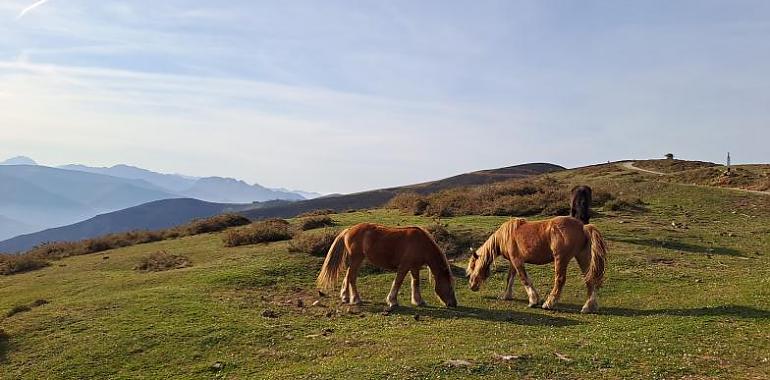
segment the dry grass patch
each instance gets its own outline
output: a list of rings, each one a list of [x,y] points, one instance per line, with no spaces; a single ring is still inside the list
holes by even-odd
[[[151,254],[140,259],[139,263],[134,268],[135,270],[143,272],[157,272],[184,268],[191,265],[190,259],[184,256],[171,254],[165,251],[160,251]]]

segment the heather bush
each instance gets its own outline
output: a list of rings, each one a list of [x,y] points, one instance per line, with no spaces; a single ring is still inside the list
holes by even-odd
[[[159,251],[141,258],[137,265],[133,269],[144,272],[156,272],[184,268],[190,266],[191,262],[186,256],[170,254],[165,251]]]
[[[332,227],[336,225],[333,219],[327,215],[319,215],[317,216],[310,216],[299,219],[299,228],[304,231],[320,228],[327,227]]]
[[[302,253],[306,253],[315,256],[322,257],[326,255],[340,231],[333,229],[325,229],[318,231],[304,232],[294,237],[292,241],[289,242],[288,248],[289,252]]]
[[[290,223],[281,219],[274,219],[254,223],[247,227],[227,231],[223,237],[224,245],[229,247],[288,240],[292,239],[293,233]]]

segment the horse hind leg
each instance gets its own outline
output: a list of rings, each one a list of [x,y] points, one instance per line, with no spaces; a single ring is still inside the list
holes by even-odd
[[[357,277],[362,264],[364,259],[364,255],[358,255],[352,254],[350,261],[350,266],[346,277],[349,294],[349,300],[351,305],[358,305],[362,304],[362,300],[358,291],[357,286]]]
[[[587,298],[586,302],[582,308],[580,313],[595,313],[598,309],[597,293],[595,284],[586,281],[587,294]],[[576,258],[583,274],[585,276],[589,269],[591,257],[590,249],[586,249],[576,256]]]
[[[540,299],[539,295],[533,286],[531,281],[522,262],[522,264],[515,264],[516,273],[518,274],[521,282],[524,287],[526,292],[528,296],[529,303],[529,307],[535,307],[540,304]]]
[[[396,277],[392,285],[391,290],[386,298],[387,308],[386,310],[391,310],[398,306],[398,293],[409,270],[399,270],[396,275]]]
[[[340,298],[342,303],[345,304],[349,303],[351,298],[350,294],[351,292],[350,290],[349,279],[351,271],[351,268],[348,268],[348,269],[342,283],[342,286],[340,292]]]
[[[413,305],[418,306],[426,306],[426,302],[423,299],[421,295],[420,273],[419,269],[411,271],[412,283],[411,281],[412,289],[412,297],[411,301]]]
[[[566,281],[567,265],[570,261],[562,259],[557,256],[554,262],[555,272],[554,286],[551,292],[542,307],[543,309],[550,310],[554,309],[561,295],[562,290],[564,285]]]

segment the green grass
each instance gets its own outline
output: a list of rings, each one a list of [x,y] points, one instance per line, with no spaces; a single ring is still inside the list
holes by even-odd
[[[365,270],[358,287],[367,303],[358,309],[339,305],[335,296],[320,299],[313,284],[323,259],[287,251],[287,242],[224,248],[220,234],[209,234],[147,244],[56,261],[49,267],[30,273],[0,277],[0,315],[41,298],[50,302],[0,321],[0,379],[165,378],[198,379],[309,378],[423,379],[428,378],[555,378],[572,379],[767,378],[770,367],[770,197],[716,189],[651,182],[648,176],[613,169],[605,172],[566,172],[552,175],[571,183],[584,182],[643,199],[647,211],[636,213],[603,212],[594,220],[611,244],[607,285],[600,292],[600,315],[578,314],[585,296],[576,265],[572,265],[559,312],[527,308],[522,288],[517,284],[515,302],[497,300],[503,289],[507,264],[499,260],[494,278],[478,293],[469,292],[465,278],[457,278],[457,295],[462,307],[450,311],[441,307],[424,274],[427,308],[403,306],[389,316],[381,313],[393,274]],[[407,216],[386,209],[331,215],[341,228],[364,220],[395,225],[434,223],[430,218]],[[191,267],[152,274],[132,270],[141,258],[158,250],[190,258]],[[471,216],[441,220],[451,228],[492,231],[507,218]],[[550,289],[553,273],[551,266],[527,267],[541,295]],[[467,360],[470,367],[449,367],[446,360]],[[408,305],[408,285],[401,292],[400,303]],[[502,362],[496,355],[515,355],[520,358]],[[266,309],[277,313],[277,318],[262,317]],[[452,264],[464,268],[463,260]],[[318,299],[322,306],[310,306]]]

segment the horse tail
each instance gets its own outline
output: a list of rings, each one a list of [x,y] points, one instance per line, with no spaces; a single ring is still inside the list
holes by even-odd
[[[594,284],[597,288],[601,286],[604,280],[607,251],[607,246],[605,241],[598,229],[593,225],[589,224],[584,226],[584,232],[588,241],[588,245],[590,249],[591,257],[589,269],[585,272],[585,281],[589,284]]]
[[[349,228],[341,232],[335,239],[331,247],[328,252],[320,273],[317,279],[317,284],[320,289],[332,289],[340,274],[346,265],[346,259],[349,253],[346,246],[345,241]]]

